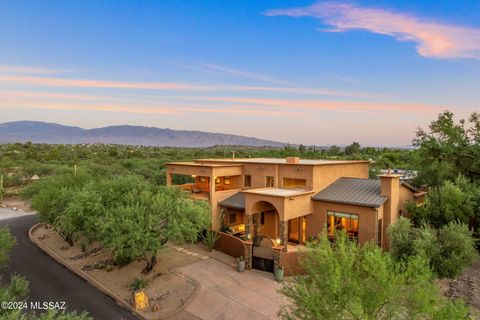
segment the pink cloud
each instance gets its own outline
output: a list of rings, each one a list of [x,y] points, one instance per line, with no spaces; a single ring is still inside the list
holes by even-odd
[[[224,73],[236,76],[253,80],[264,82],[276,84],[287,84],[287,82],[274,79],[265,75],[257,74],[241,70],[222,66],[213,64],[205,63],[199,63],[200,66],[210,70]]]
[[[57,74],[69,72],[69,70],[61,70],[57,69],[43,68],[27,66],[20,66],[4,65],[0,65],[0,72],[2,73],[17,74]]]
[[[96,102],[70,95],[57,94],[35,95],[19,95],[0,92],[0,109],[10,109],[14,108],[29,109],[52,110],[71,110],[102,111],[126,113],[145,114],[180,115],[195,113],[232,114],[243,115],[257,115],[286,116],[299,115],[303,112],[283,110],[276,110],[257,108],[252,109],[245,106],[231,106],[207,107],[183,105],[148,103],[141,104],[139,103],[131,104],[120,101],[116,102],[110,102],[106,97],[104,102]]]
[[[229,86],[221,85],[207,85],[186,83],[166,82],[140,82],[118,81],[83,79],[76,79],[53,77],[38,77],[18,75],[5,75],[0,77],[0,83],[9,83],[17,85],[21,85],[43,87],[91,88],[132,90],[180,91],[185,92],[207,92],[218,91],[241,92],[263,92],[286,93],[308,95],[337,96],[354,97],[374,97],[379,95],[375,94],[360,92],[347,92],[323,88],[317,88],[270,86],[239,86],[233,85]]]
[[[414,16],[376,8],[362,8],[351,4],[328,2],[314,4],[308,7],[300,8],[272,10],[267,12],[267,16],[284,16],[299,17],[308,16],[320,19],[324,23],[333,27],[330,31],[337,32],[344,32],[356,29],[367,30],[374,33],[391,36],[400,41],[411,41],[417,44],[417,52],[424,57],[447,58],[467,58],[480,59],[480,29],[468,27],[458,26],[426,21]]]
[[[339,112],[349,112],[376,113],[392,111],[401,112],[412,112],[417,113],[430,112],[438,112],[443,109],[439,106],[416,103],[402,103],[380,102],[345,101],[312,100],[274,99],[246,98],[230,97],[185,97],[185,99],[191,100],[220,102],[239,103],[245,108],[249,108],[261,106],[268,107],[281,108],[295,110],[323,110]]]

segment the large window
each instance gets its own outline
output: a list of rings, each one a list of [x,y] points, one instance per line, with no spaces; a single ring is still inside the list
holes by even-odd
[[[342,230],[346,232],[349,237],[354,239],[358,239],[359,224],[358,215],[354,214],[337,212],[331,211],[327,211],[327,224],[328,236],[332,238],[335,236],[335,232]]]
[[[297,190],[306,190],[306,180],[304,179],[298,179],[288,178],[284,178],[283,181],[283,187],[284,189]]]

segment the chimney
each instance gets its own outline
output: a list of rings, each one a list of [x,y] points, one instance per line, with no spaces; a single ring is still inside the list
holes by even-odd
[[[286,164],[299,164],[300,162],[300,158],[298,157],[287,157],[286,160]]]
[[[401,175],[396,174],[392,174],[390,170],[388,174],[380,175],[381,195],[387,197],[387,199],[383,206],[383,248],[387,250],[390,246],[389,239],[387,230],[389,225],[393,224],[397,221],[399,213],[400,181]]]

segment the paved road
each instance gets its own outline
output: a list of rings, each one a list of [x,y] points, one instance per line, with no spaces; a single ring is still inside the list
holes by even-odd
[[[123,309],[115,303],[115,301],[93,288],[81,278],[72,273],[45,254],[28,240],[27,234],[30,227],[38,221],[36,215],[29,215],[22,217],[3,220],[2,217],[4,212],[0,212],[0,226],[9,225],[11,232],[16,238],[16,244],[10,255],[10,262],[8,266],[0,271],[5,279],[14,272],[27,277],[30,287],[30,301],[51,301],[58,302],[65,301],[67,309],[71,311],[76,310],[89,312],[91,316],[98,320],[137,319],[134,315]]]

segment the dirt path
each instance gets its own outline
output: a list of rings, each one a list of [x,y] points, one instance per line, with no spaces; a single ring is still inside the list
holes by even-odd
[[[457,298],[461,298],[473,308],[474,308],[477,316],[480,316],[480,260],[472,265],[463,272],[460,276],[455,279],[442,280],[441,284],[447,297]]]

